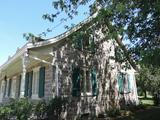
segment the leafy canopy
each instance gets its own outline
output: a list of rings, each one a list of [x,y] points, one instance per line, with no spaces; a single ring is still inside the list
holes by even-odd
[[[115,38],[115,40],[118,35],[121,35],[124,40],[129,40],[133,45],[129,47],[131,52],[132,52],[131,56],[136,60],[138,60],[142,59],[144,54],[140,54],[147,52],[151,50],[151,51],[155,52],[155,49],[159,51],[160,41],[160,0],[93,0],[94,2],[90,6],[89,12],[91,16],[92,15],[97,12],[99,13],[93,22],[97,21],[101,24],[107,26],[110,34],[108,36],[111,38]],[[88,4],[91,0],[56,0],[58,1],[53,1],[52,5],[57,11],[56,13],[43,15],[43,18],[49,20],[49,21],[54,22],[54,20],[61,12],[65,12],[71,20],[74,16],[78,14],[78,8],[79,6]],[[150,64],[157,64],[157,62],[153,62]],[[151,57],[150,59],[154,56],[149,56]]]

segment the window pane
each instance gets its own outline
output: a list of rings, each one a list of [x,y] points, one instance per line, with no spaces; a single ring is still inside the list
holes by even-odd
[[[32,89],[32,94],[38,94],[38,90],[39,78],[39,71],[35,71],[33,72],[33,76]]]

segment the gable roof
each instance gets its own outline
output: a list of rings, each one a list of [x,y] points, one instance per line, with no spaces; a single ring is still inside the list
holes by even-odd
[[[78,24],[74,27],[67,31],[53,38],[47,39],[45,41],[41,41],[34,44],[27,42],[29,43],[27,43],[17,52],[7,61],[2,65],[0,67],[0,71],[5,68],[7,67],[7,65],[11,64],[16,58],[21,56],[23,55],[25,51],[36,48],[43,47],[45,46],[54,44],[60,41],[66,40],[64,38],[68,37],[70,35],[78,30],[84,25],[88,23],[94,18],[96,17],[98,13],[96,13],[94,14]],[[126,56],[127,59],[131,65],[136,71],[137,69],[137,67],[134,62],[128,54],[128,52],[125,46],[122,42],[120,38],[117,38],[116,41],[121,48],[124,52]]]
[[[84,25],[88,23],[94,18],[97,16],[97,13],[94,14],[86,19],[75,26],[73,27],[69,30],[55,37],[48,39],[44,40],[46,41],[41,41],[34,44],[34,45],[31,43],[28,44],[28,49],[29,49],[45,46],[50,45],[60,41],[67,37],[78,30]]]

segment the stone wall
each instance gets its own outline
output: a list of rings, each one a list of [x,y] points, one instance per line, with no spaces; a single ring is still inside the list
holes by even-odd
[[[53,97],[53,93],[52,88],[53,90],[52,86],[53,88],[52,82],[53,84],[53,71],[52,66],[46,66],[45,69],[45,94],[44,98],[47,99],[47,100],[52,98]]]
[[[74,114],[73,117],[84,114],[88,113],[97,115],[102,113],[103,114],[108,110],[113,107],[115,107],[119,108],[120,106],[119,101],[120,103],[121,97],[122,98],[118,91],[118,83],[117,76],[118,72],[122,69],[121,64],[116,61],[115,58],[115,48],[117,45],[115,41],[113,40],[105,40],[101,39],[103,38],[99,33],[100,37],[95,37],[96,44],[100,43],[98,48],[95,54],[86,54],[86,66],[83,66],[84,54],[84,53],[80,51],[75,49],[73,44],[71,43],[74,41],[67,40],[58,44],[57,43],[56,49],[54,45],[56,57],[53,69],[53,91],[55,94],[56,90],[56,74],[55,76],[56,70],[56,63],[58,66],[58,77],[59,95],[62,96],[66,96],[70,98],[70,106],[68,109],[68,116],[73,116],[70,114]],[[81,91],[82,96],[80,97],[72,97],[71,92],[72,94],[72,77],[71,79],[72,71],[72,67],[73,65],[77,66],[81,66],[81,68],[87,67],[86,69],[90,70],[93,67],[95,67],[97,72],[97,77],[98,95],[96,96],[92,96],[92,92],[91,90],[91,95],[86,95],[85,97],[83,91]],[[129,94],[124,96],[130,96],[131,92]],[[138,96],[133,96],[136,97],[132,99],[134,99]],[[135,90],[136,92],[136,87]]]

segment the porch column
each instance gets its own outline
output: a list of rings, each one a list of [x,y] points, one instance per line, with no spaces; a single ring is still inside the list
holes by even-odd
[[[22,76],[21,81],[20,94],[20,98],[24,98],[25,90],[25,81],[26,73],[26,69],[27,59],[26,59],[28,56],[27,51],[26,51],[23,56],[22,59]]]

